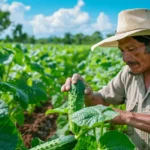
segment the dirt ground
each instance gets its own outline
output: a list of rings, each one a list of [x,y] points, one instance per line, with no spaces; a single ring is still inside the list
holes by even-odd
[[[33,138],[37,137],[42,140],[45,141],[53,135],[55,134],[56,128],[56,124],[55,124],[57,117],[56,115],[49,115],[45,116],[45,111],[49,109],[53,107],[52,106],[50,102],[48,102],[44,104],[43,103],[42,107],[37,107],[33,113],[31,115],[27,114],[27,112],[24,113],[25,117],[25,121],[23,126],[21,127],[19,127],[20,132],[21,132],[24,143],[27,148],[30,148],[32,139],[35,139]]]

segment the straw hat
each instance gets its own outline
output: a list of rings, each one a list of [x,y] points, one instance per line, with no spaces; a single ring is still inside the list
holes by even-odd
[[[91,47],[92,51],[98,46],[105,47],[117,47],[118,45],[118,40],[120,40],[126,37],[131,36],[146,35],[150,35],[150,10],[146,9],[128,9],[130,10],[125,10],[120,12],[118,16],[118,21],[116,33],[114,36],[107,38],[106,39],[99,42]]]

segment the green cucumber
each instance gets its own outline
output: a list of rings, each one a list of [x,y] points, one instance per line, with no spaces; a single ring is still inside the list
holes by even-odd
[[[68,94],[68,109],[69,123],[70,131],[76,135],[79,133],[80,129],[80,127],[76,125],[76,124],[71,121],[72,120],[71,118],[73,113],[83,108],[84,108],[85,104],[85,93],[84,95],[85,86],[82,80],[77,80],[79,81],[75,84],[73,84],[72,83],[71,88]]]
[[[74,136],[75,135],[69,135],[65,136],[61,136],[58,138],[51,141],[46,142],[42,144],[38,145],[37,146],[30,149],[31,150],[72,150],[75,146],[75,145],[77,142]]]

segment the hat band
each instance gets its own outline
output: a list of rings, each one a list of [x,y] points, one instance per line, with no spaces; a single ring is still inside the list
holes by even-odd
[[[119,32],[116,31],[116,35],[119,34],[120,34],[132,31],[137,30],[150,30],[150,28],[135,28],[137,29],[127,30],[126,30]]]

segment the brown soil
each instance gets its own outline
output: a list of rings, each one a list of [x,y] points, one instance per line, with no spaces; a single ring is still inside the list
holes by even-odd
[[[20,132],[21,132],[24,143],[27,148],[30,148],[31,146],[31,141],[36,137],[37,137],[42,140],[45,141],[53,135],[55,134],[56,128],[56,123],[57,116],[55,115],[45,115],[46,110],[51,109],[52,107],[51,103],[48,101],[40,107],[36,107],[35,111],[31,114],[30,115],[26,112],[24,113],[25,117],[25,121],[23,126],[21,127],[19,127]]]

